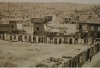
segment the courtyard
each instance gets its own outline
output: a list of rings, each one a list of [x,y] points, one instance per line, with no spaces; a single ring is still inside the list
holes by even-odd
[[[64,56],[68,56],[73,57],[82,52],[86,50],[89,46],[88,45],[76,44],[78,45],[68,44],[51,44],[41,43],[37,43],[21,42],[16,42],[6,41],[0,40],[0,65],[4,66],[8,66],[9,68],[9,65],[13,66],[13,65],[15,66],[22,67],[26,66],[24,67],[33,67],[38,63],[50,57],[60,58],[60,57]],[[5,64],[6,62],[6,65]]]

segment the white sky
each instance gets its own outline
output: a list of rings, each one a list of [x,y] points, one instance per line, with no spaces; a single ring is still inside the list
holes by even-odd
[[[83,3],[88,4],[100,4],[100,0],[0,0],[0,2],[67,2],[78,3],[82,3],[85,4]]]

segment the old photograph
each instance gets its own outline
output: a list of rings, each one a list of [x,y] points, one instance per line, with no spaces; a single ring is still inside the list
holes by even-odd
[[[51,67],[96,67],[100,67],[100,0],[0,0],[0,68],[3,67]]]

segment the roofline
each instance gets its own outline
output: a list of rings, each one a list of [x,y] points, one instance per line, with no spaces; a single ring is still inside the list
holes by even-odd
[[[84,21],[78,22],[80,24],[100,24],[100,23],[91,23]]]

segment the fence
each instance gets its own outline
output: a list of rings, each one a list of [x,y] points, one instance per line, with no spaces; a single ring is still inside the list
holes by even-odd
[[[11,35],[7,34],[1,34],[0,37],[1,40],[12,41],[16,42],[20,41],[25,42],[38,43],[45,43],[58,44],[64,43],[67,44],[93,44],[91,41],[85,42],[86,39],[77,38],[71,37],[53,37],[41,36],[27,35],[23,35],[15,34]],[[90,40],[89,38],[88,40]]]

